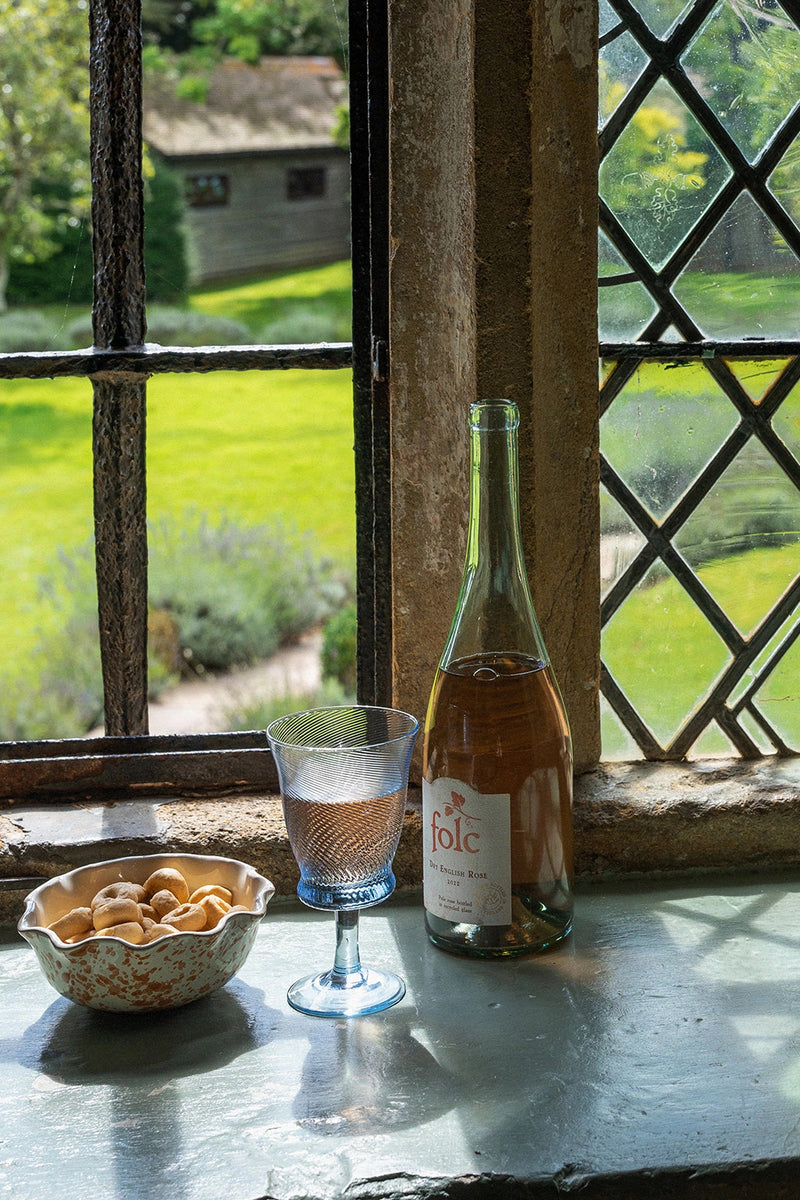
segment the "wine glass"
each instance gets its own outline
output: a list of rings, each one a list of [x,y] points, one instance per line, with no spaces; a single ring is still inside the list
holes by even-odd
[[[358,937],[359,909],[380,903],[394,891],[395,879],[391,869],[404,817],[410,758],[419,726],[414,716],[389,708],[356,705],[320,708],[288,714],[271,723],[266,732],[277,765],[288,837],[302,874],[296,893],[307,906],[336,912],[336,948],[332,970],[296,981],[288,991],[288,1003],[299,1011],[317,1016],[348,1017],[381,1011],[398,1002],[405,993],[405,983],[396,975],[361,966]]]

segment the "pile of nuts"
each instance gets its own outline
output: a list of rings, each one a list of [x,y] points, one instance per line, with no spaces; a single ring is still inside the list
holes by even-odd
[[[159,868],[142,884],[125,881],[111,883],[96,893],[86,907],[75,907],[47,927],[64,942],[70,945],[91,938],[114,936],[135,944],[145,944],[179,932],[212,930],[229,912],[250,911],[243,905],[234,903],[232,891],[218,884],[206,884],[191,892],[181,872],[173,868]]]

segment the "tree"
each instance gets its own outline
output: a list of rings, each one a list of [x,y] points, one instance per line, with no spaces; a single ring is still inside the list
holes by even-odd
[[[255,63],[264,55],[330,55],[343,63],[347,52],[347,5],[345,0],[143,0],[143,31],[147,43],[164,51],[176,51],[182,56],[188,53],[187,66],[193,62],[192,52],[205,49],[214,58],[231,56]],[[208,57],[200,56],[201,63],[208,63]]]
[[[213,0],[142,0],[142,28],[143,38],[146,46],[158,46],[163,50],[181,54],[191,49],[195,43],[192,34],[193,21],[213,8]]]
[[[13,261],[32,261],[52,255],[60,245],[57,235],[68,223],[78,221],[88,212],[90,195],[88,79],[88,29],[86,0],[0,0],[0,29],[3,35],[2,72],[0,76],[0,311],[5,311],[9,264]]]
[[[694,123],[669,88],[656,86],[631,118],[602,164],[600,171],[600,193],[650,263],[659,265],[697,217],[698,196],[709,183],[709,154],[692,144],[695,134]],[[605,72],[601,77],[601,95],[607,112],[612,112],[627,90],[622,80],[606,78]]]

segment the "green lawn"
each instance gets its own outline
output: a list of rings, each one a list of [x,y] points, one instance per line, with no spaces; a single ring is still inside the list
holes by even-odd
[[[794,257],[788,254],[785,274],[746,272],[713,273],[685,271],[673,285],[674,294],[700,328],[704,337],[725,340],[749,336],[759,338],[795,338],[800,324],[800,280],[790,261]],[[636,338],[655,311],[655,305],[643,285],[633,282],[609,288],[601,288],[599,298],[601,340],[616,341]],[[619,274],[619,262],[601,256],[600,275]]]
[[[604,629],[602,654],[610,670],[661,742],[668,742],[731,659],[725,645],[675,579],[670,575],[634,592]],[[800,542],[787,546],[753,550],[745,554],[719,560],[697,571],[700,579],[745,637],[758,625],[768,609],[800,571]],[[800,643],[796,643],[761,690],[760,703],[763,713],[794,749],[800,749]],[[632,752],[630,740],[620,730],[613,715],[607,714],[604,721],[604,752],[614,758]],[[706,736],[702,748],[707,752],[730,749],[725,738],[715,732]],[[744,687],[753,681],[747,674]]]
[[[193,296],[190,307],[203,313],[235,319],[248,326],[254,334],[259,335],[265,325],[311,307],[324,309],[332,315],[343,336],[340,340],[348,340],[351,304],[351,275],[349,262],[340,262],[323,267],[271,276],[265,280],[258,280],[233,287],[221,286]]]

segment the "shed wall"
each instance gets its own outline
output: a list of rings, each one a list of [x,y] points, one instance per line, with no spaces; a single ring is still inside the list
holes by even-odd
[[[218,278],[315,265],[350,257],[349,216],[349,168],[347,152],[323,150],[319,153],[290,153],[248,157],[198,156],[171,163],[185,180],[205,174],[227,176],[227,204],[198,207],[186,207],[192,280],[196,283]],[[317,167],[326,168],[325,195],[288,198],[287,177],[289,170]]]

